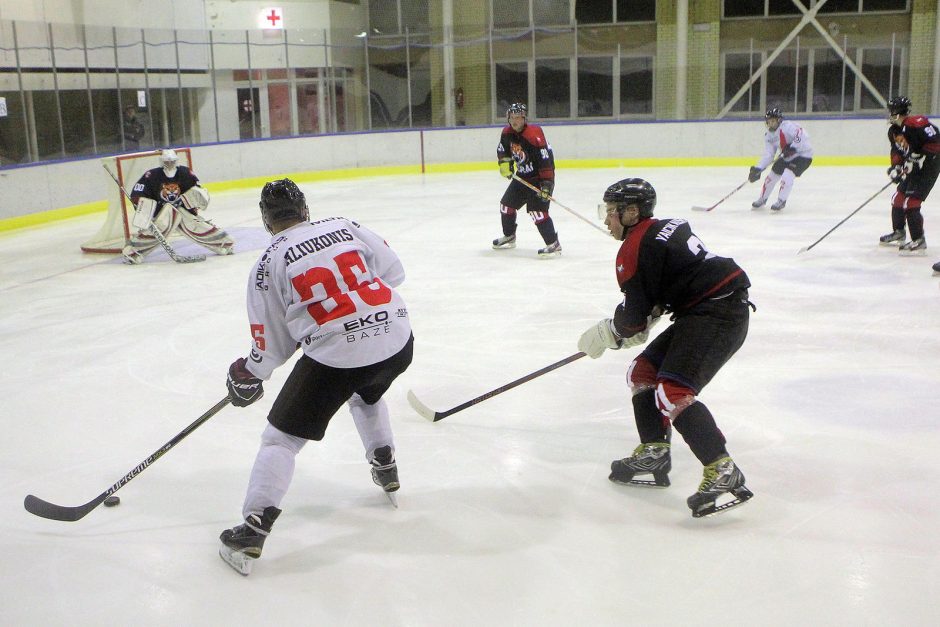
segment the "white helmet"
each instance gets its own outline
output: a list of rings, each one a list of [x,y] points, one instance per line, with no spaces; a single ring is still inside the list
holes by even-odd
[[[167,149],[162,151],[160,159],[161,164],[166,175],[171,178],[174,177],[177,171],[177,166],[179,159],[175,150]]]

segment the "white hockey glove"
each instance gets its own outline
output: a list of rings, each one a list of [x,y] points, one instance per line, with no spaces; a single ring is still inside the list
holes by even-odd
[[[582,334],[578,342],[578,349],[586,354],[593,359],[599,358],[606,349],[618,350],[622,346],[621,341],[616,335],[613,329],[613,323],[612,319],[607,318],[600,321],[591,327]]]
[[[643,331],[626,338],[622,338],[621,343],[621,347],[634,347],[645,343],[648,339],[650,331],[659,321],[664,312],[657,305],[647,319],[647,326]]]

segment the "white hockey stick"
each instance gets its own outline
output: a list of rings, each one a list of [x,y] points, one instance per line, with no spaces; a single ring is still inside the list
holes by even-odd
[[[206,255],[187,256],[178,254],[170,245],[155,224],[152,221],[149,226],[149,230],[170,258],[177,263],[192,263],[205,261]],[[106,166],[108,165],[102,162],[102,167],[106,170],[124,195],[133,207],[133,202],[130,196],[112,171]]]
[[[606,236],[611,236],[608,232],[587,218],[576,212],[560,202],[552,196],[548,196],[548,200],[555,203],[557,205],[601,232]],[[519,176],[515,173],[513,173],[512,178],[537,193],[541,193],[541,190]]]
[[[733,190],[728,194],[714,204],[708,207],[696,206],[692,206],[692,211],[711,211],[714,209],[741,189],[748,183],[748,180],[745,180]]]

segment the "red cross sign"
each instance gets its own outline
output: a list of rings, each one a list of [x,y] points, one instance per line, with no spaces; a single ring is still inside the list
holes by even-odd
[[[271,7],[262,9],[259,22],[262,29],[284,29],[283,18],[283,12],[281,7]]]

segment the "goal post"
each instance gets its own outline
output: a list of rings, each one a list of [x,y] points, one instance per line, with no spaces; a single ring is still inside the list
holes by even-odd
[[[104,222],[95,234],[81,244],[81,251],[91,253],[119,253],[129,241],[133,228],[132,223],[134,208],[129,200],[106,172],[101,172],[107,191],[107,212]],[[100,160],[117,178],[121,185],[128,194],[132,194],[132,188],[146,171],[160,166],[159,157],[163,150],[147,151],[106,157]],[[193,169],[191,148],[175,148],[180,164]]]

